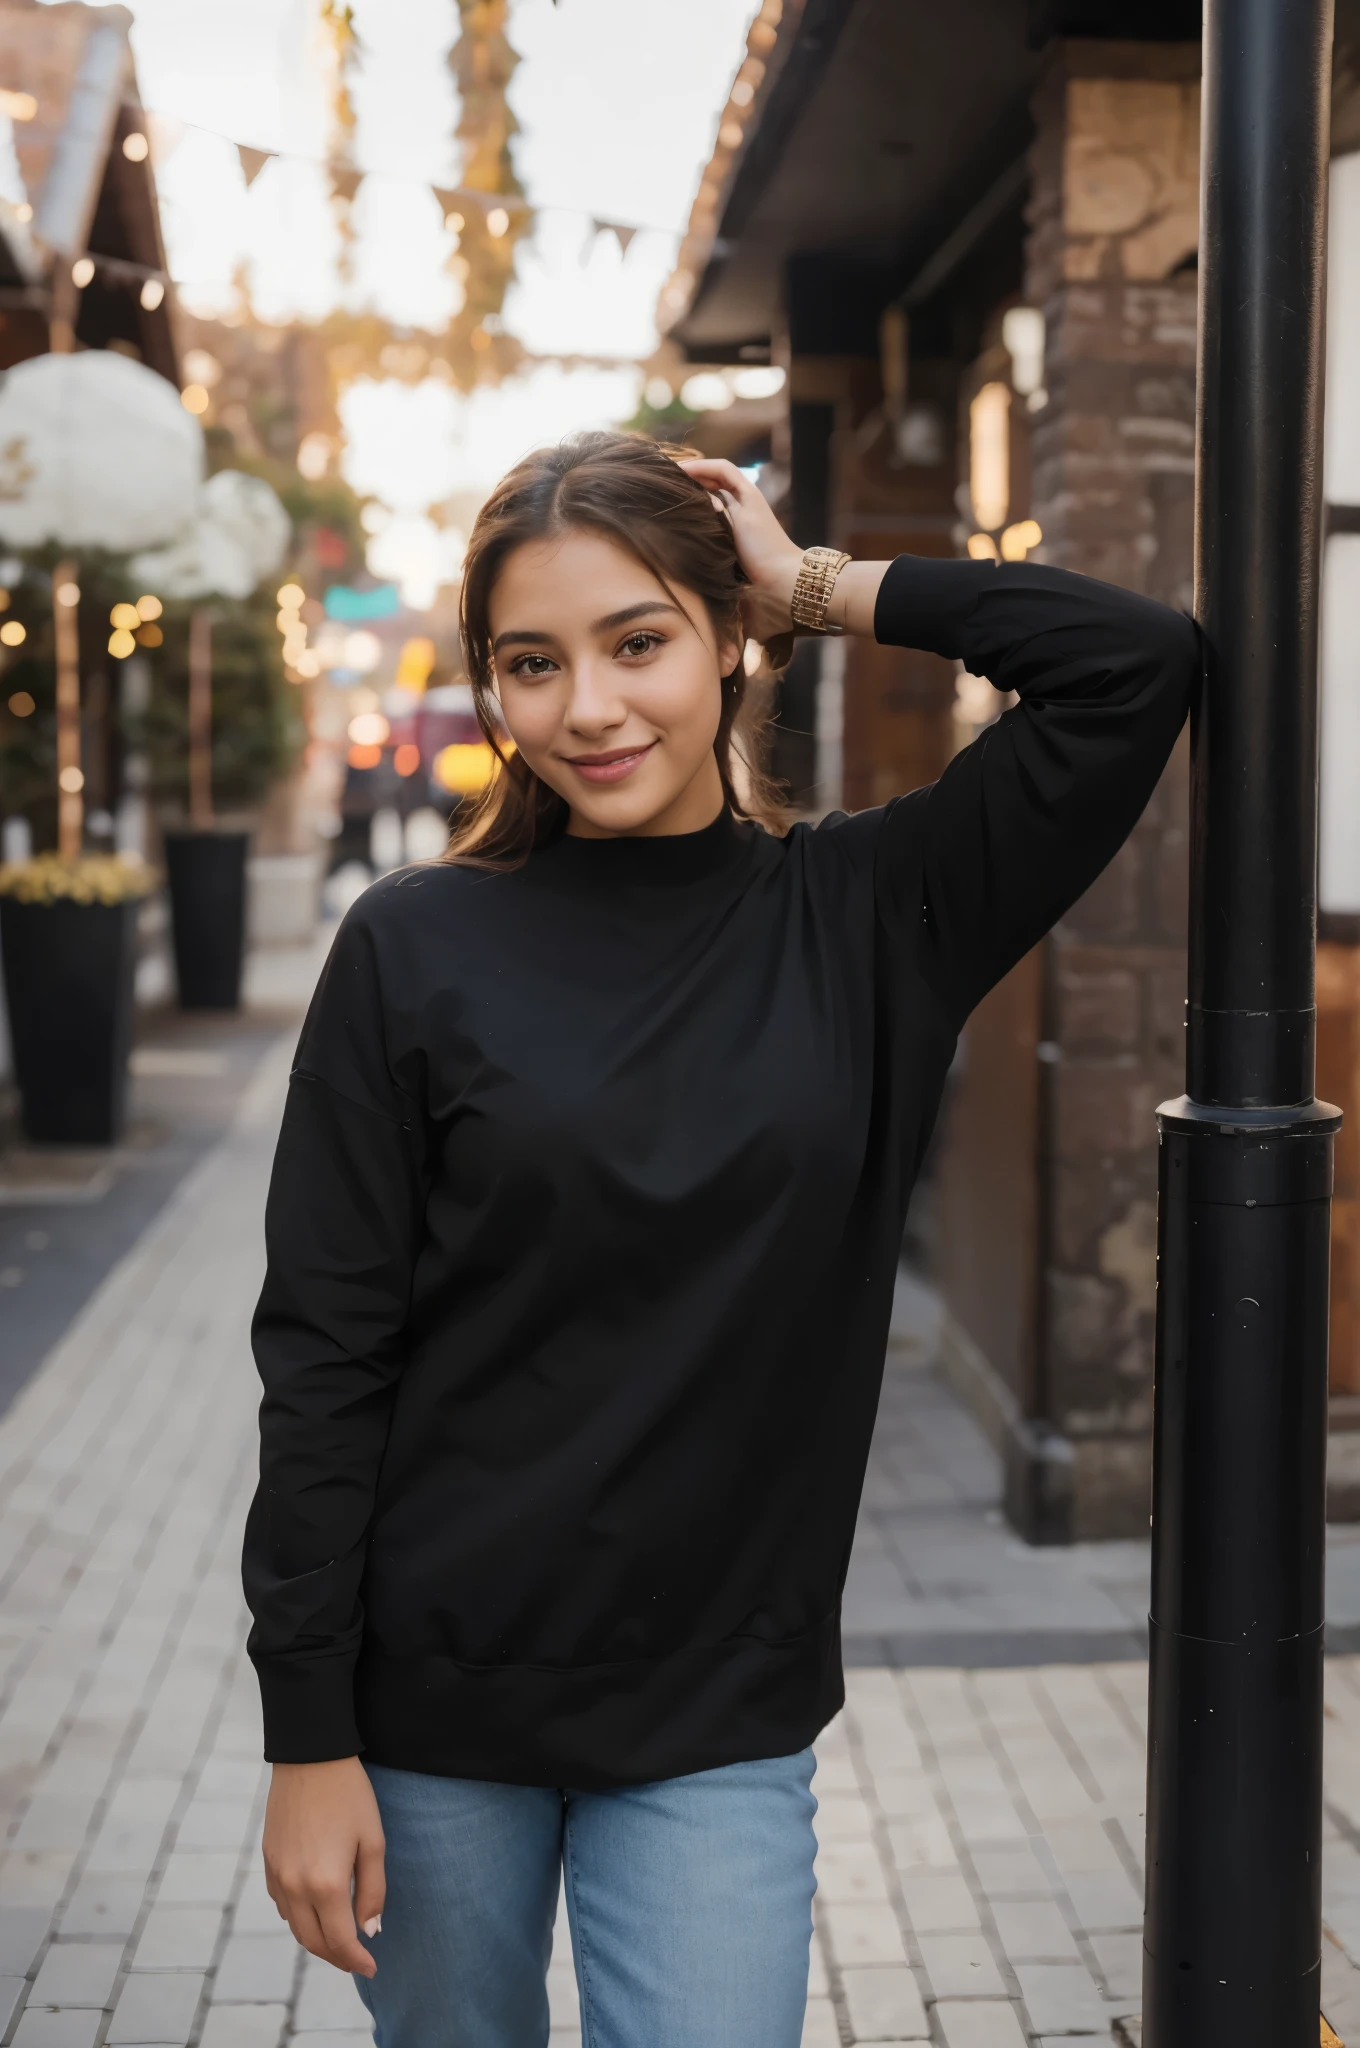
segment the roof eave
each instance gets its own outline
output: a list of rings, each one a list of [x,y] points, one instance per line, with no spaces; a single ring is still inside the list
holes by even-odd
[[[131,19],[125,7],[100,8],[90,29],[72,87],[66,115],[35,210],[35,237],[58,256],[73,257],[83,252],[125,91],[131,81],[131,54],[127,30]]]
[[[660,296],[658,321],[661,331],[683,341],[681,329],[720,270],[730,244],[772,175],[794,123],[857,0],[765,0],[748,31],[748,53],[734,80],[733,93],[755,67],[761,75],[750,105],[743,108],[731,96],[719,124],[718,141],[703,174],[674,269]],[[724,141],[734,127],[740,132],[738,142]]]

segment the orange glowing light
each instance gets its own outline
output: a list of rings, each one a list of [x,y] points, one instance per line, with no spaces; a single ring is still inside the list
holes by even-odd
[[[413,743],[403,743],[394,750],[393,765],[399,776],[408,777],[416,773],[420,767],[421,759],[419,747]]]
[[[449,744],[436,755],[433,765],[434,776],[444,788],[462,795],[475,795],[489,783],[497,767],[496,758],[490,746],[484,742],[468,744]]]
[[[370,769],[379,765],[382,757],[382,748],[378,745],[355,744],[350,746],[347,757],[349,766],[357,770]]]
[[[434,641],[427,637],[414,637],[405,642],[400,651],[395,678],[397,686],[407,688],[418,694],[424,691],[436,660],[436,649]]]

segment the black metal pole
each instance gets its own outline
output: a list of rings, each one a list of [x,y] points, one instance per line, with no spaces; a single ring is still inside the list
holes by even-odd
[[[1144,2023],[1147,2048],[1315,2048],[1319,2033],[1323,1564],[1325,1508],[1328,1241],[1334,1111],[1314,1100],[1314,961],[1317,800],[1315,655],[1320,521],[1322,354],[1331,0],[1208,0],[1205,6],[1196,596],[1208,667],[1194,728],[1188,1095],[1161,1108]]]

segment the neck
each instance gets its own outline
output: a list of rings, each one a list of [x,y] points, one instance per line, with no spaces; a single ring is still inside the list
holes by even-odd
[[[668,837],[698,832],[713,824],[726,806],[716,755],[710,754],[690,782],[667,805],[647,819],[618,828],[606,826],[584,815],[575,806],[571,809],[566,829],[567,836],[594,839]]]

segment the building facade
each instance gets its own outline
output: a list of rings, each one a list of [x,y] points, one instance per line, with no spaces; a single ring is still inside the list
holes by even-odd
[[[878,0],[766,2],[773,42],[747,57],[752,93],[727,110],[721,179],[707,181],[662,312],[691,361],[778,361],[786,370],[787,414],[771,454],[790,474],[781,509],[795,538],[874,557],[909,552],[1030,557],[1102,577],[1188,610],[1192,602],[1200,58],[1198,6],[965,0],[943,12]],[[942,1366],[1004,1451],[1010,1519],[1032,1541],[1138,1534],[1147,1528],[1155,1291],[1156,1103],[1182,1090],[1189,743],[1184,738],[1143,819],[1118,857],[1057,928],[983,1003],[967,1026],[942,1119],[933,1172],[933,1261],[947,1308]],[[874,804],[940,773],[952,750],[1003,708],[989,685],[937,657],[859,645],[804,648],[781,691],[776,765],[809,808]],[[1334,1508],[1360,1510],[1360,1142],[1342,1142],[1334,1267]],[[1360,532],[1329,480],[1328,656],[1324,841],[1343,840],[1346,777],[1359,773],[1360,631],[1338,541]],[[1360,1117],[1360,929],[1337,908],[1323,923],[1319,1091]],[[1336,57],[1337,218],[1346,221],[1359,114],[1360,5],[1340,0]],[[1329,479],[1350,475],[1337,441],[1360,325],[1338,341],[1338,278],[1353,275],[1334,253]]]

